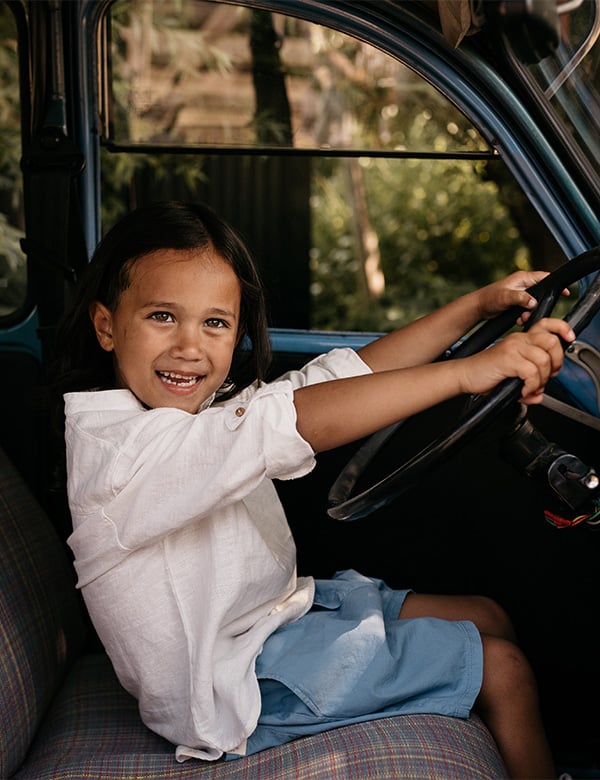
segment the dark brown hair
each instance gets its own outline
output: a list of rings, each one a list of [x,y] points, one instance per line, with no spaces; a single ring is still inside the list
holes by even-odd
[[[115,383],[112,355],[103,350],[98,343],[89,314],[90,305],[98,300],[114,312],[121,294],[128,287],[131,267],[139,259],[159,249],[204,249],[212,247],[234,270],[241,287],[240,331],[243,335],[234,351],[231,369],[227,383],[218,395],[219,399],[230,398],[256,380],[264,380],[271,360],[271,353],[263,288],[251,256],[237,232],[204,204],[191,204],[169,201],[138,208],[119,221],[100,242],[81,280],[72,305],[63,318],[56,333],[54,383],[59,393],[97,388],[113,388]]]

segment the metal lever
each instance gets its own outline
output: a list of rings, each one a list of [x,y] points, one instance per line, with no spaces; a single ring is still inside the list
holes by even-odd
[[[576,456],[566,452],[555,443],[549,441],[532,424],[526,417],[526,411],[523,409],[510,436],[505,439],[502,446],[502,452],[505,458],[517,468],[532,477],[540,478],[545,481],[564,504],[573,510],[577,510],[597,494],[600,487],[600,479],[595,471]]]

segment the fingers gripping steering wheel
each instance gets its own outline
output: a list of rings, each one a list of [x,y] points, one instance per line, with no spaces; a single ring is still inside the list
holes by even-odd
[[[328,514],[334,519],[349,521],[363,517],[388,504],[426,472],[474,436],[520,397],[522,381],[516,377],[502,381],[491,393],[473,396],[467,411],[449,433],[431,441],[416,455],[405,460],[401,465],[375,484],[356,495],[351,495],[357,481],[382,448],[398,431],[404,420],[372,435],[343,469],[330,490]],[[538,305],[524,326],[524,330],[551,313],[564,288],[584,277],[600,270],[600,245],[581,254],[556,270],[528,290],[538,301]],[[467,357],[484,349],[513,327],[523,308],[512,307],[497,317],[484,323],[456,348],[437,360]],[[600,308],[600,273],[565,318],[577,336],[587,326]]]

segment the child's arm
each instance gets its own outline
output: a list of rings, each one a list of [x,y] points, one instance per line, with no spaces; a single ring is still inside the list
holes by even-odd
[[[462,393],[483,393],[489,391],[506,378],[517,377],[523,380],[522,401],[529,404],[541,402],[545,382],[559,371],[563,360],[563,351],[560,339],[571,342],[576,337],[567,322],[558,319],[542,319],[527,332],[510,334],[499,343],[471,357],[398,369],[380,370],[373,374],[338,380],[302,387],[294,392],[298,431],[317,453],[360,438]]]
[[[392,333],[377,340],[359,350],[360,356],[374,372],[396,368],[420,365],[431,362],[457,341],[481,320],[488,319],[513,306],[533,309],[537,302],[525,291],[546,276],[546,272],[517,272],[501,280],[461,297],[441,308]]]

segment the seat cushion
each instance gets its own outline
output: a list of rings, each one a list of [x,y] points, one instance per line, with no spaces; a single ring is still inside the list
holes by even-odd
[[[79,654],[84,635],[84,628],[79,598],[75,590],[74,571],[63,545],[49,520],[3,452],[0,449],[0,777],[10,777],[22,762],[31,740],[62,681],[71,659]]]
[[[368,778],[434,778],[472,780],[506,777],[506,772],[491,736],[479,719],[473,716],[467,720],[425,715],[404,716],[379,720],[329,731],[234,761],[210,763],[192,760],[180,765],[175,760],[173,746],[144,727],[139,718],[136,702],[119,684],[106,655],[84,655],[71,672],[47,719],[23,768],[14,776],[20,780],[59,780],[117,778],[157,780],[164,778],[201,778],[205,780],[265,780],[269,778],[301,780],[362,780]]]

